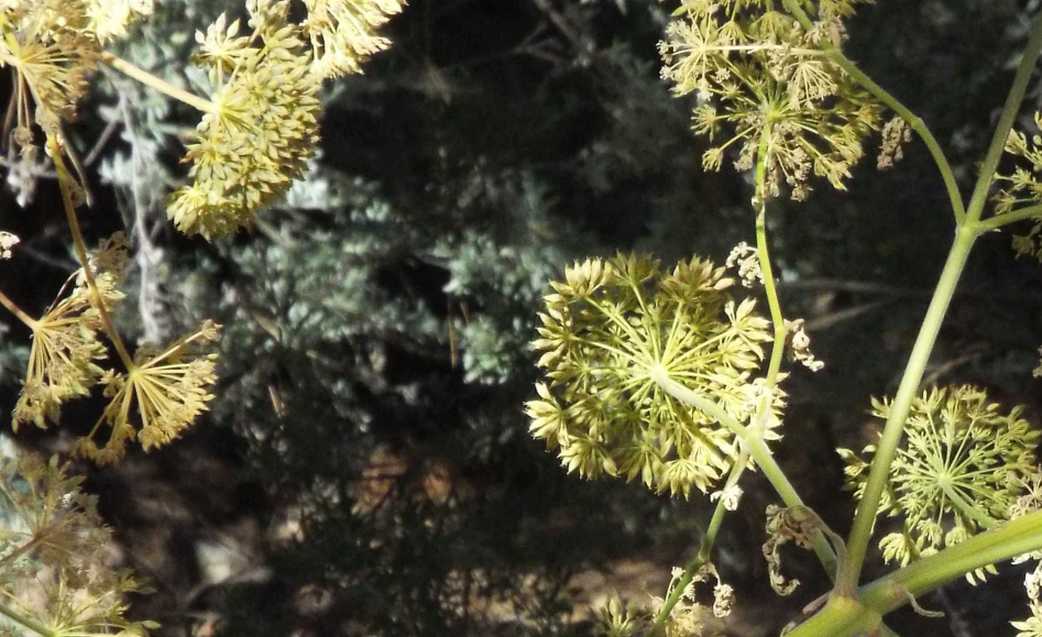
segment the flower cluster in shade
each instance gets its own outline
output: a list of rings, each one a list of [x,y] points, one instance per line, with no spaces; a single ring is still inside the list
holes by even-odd
[[[785,187],[793,199],[802,200],[810,194],[812,177],[823,177],[834,187],[843,191],[852,167],[864,157],[863,138],[880,127],[881,107],[825,54],[841,45],[844,35],[842,19],[852,13],[858,1],[800,2],[801,7],[814,22],[808,30],[793,16],[780,9],[780,3],[751,0],[684,0],[669,24],[659,48],[664,64],[661,72],[677,96],[695,94],[698,101],[693,111],[692,128],[697,135],[706,137],[711,145],[702,158],[706,170],[718,170],[729,152],[738,171],[752,170],[760,146],[765,143],[768,196],[778,196]]]
[[[708,415],[673,398],[653,379],[664,371],[671,379],[712,400],[739,422],[747,422],[764,394],[764,383],[755,376],[764,355],[762,344],[771,339],[767,321],[754,311],[753,300],[735,301],[728,292],[734,281],[710,261],[698,258],[680,262],[670,271],[648,256],[621,254],[610,260],[588,259],[565,269],[564,280],[551,283],[534,346],[545,378],[535,386],[539,397],[527,403],[531,434],[557,453],[566,469],[589,479],[607,475],[641,480],[648,488],[688,496],[692,488],[708,492],[727,472],[741,451],[733,433]],[[764,435],[772,438],[784,395],[776,389]]]
[[[900,521],[900,529],[883,537],[880,546],[884,559],[902,564],[958,543],[970,536],[1008,520],[1018,500],[1024,493],[1027,478],[1038,471],[1034,452],[1040,433],[1022,416],[1023,408],[1018,406],[1008,411],[988,399],[983,389],[968,385],[928,389],[914,400],[906,422],[904,439],[890,470],[889,479],[879,511]],[[867,480],[868,468],[876,447],[868,445],[860,455],[848,449],[837,450],[845,461],[848,484],[861,499]],[[884,420],[890,415],[891,401],[872,399],[872,415]]]
[[[1042,181],[1038,178],[1042,169],[1042,135],[1037,132],[1029,137],[1023,132],[1012,130],[1008,138],[1004,150],[1018,162],[1009,175],[1000,174],[995,179],[1004,186],[994,195],[995,211],[998,215],[1010,213],[1020,208],[1042,204]],[[1012,245],[1017,256],[1031,257],[1042,263],[1042,221],[1036,220],[1025,234],[1013,234]],[[1042,113],[1035,113],[1035,127],[1042,133]]]
[[[153,622],[133,622],[127,618],[128,594],[145,591],[129,572],[114,568],[111,530],[104,525],[97,511],[96,497],[85,494],[80,487],[83,478],[68,476],[68,465],[60,464],[55,457],[48,461],[34,454],[26,453],[17,458],[0,458],[0,526],[5,530],[0,535],[0,593],[7,608],[32,621],[49,635],[61,636],[84,635],[105,635],[142,636],[158,625]],[[0,630],[3,635],[19,635],[8,625]]]
[[[37,124],[46,134],[58,134],[62,123],[75,119],[77,103],[88,91],[88,80],[95,67],[101,48],[111,40],[124,37],[128,27],[134,20],[152,13],[152,2],[147,0],[12,0],[4,3],[0,13],[0,67],[10,67],[16,75],[14,94],[10,104],[15,125],[12,130],[12,141],[24,152],[29,152],[33,138],[32,127]]]
[[[208,320],[196,331],[163,348],[140,346],[129,369],[121,372],[111,368],[109,350],[103,339],[104,323],[101,311],[81,269],[70,278],[59,298],[41,318],[29,320],[33,336],[28,366],[21,393],[12,415],[13,428],[28,423],[44,428],[59,421],[61,407],[72,399],[89,396],[99,384],[109,401],[93,431],[77,442],[77,453],[99,463],[111,463],[123,457],[128,441],[136,439],[147,450],[164,445],[177,437],[198,418],[213,397],[210,390],[215,383],[215,355],[205,349],[217,339],[218,326]],[[105,313],[111,315],[123,297],[120,290],[128,255],[128,247],[124,233],[116,233],[90,255],[90,267]],[[104,424],[112,432],[100,448],[95,439]]]

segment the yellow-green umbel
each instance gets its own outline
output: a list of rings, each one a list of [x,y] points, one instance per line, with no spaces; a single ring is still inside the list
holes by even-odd
[[[377,30],[403,9],[405,2],[401,0],[303,0],[308,12],[304,25],[312,45],[313,65],[315,72],[323,78],[334,78],[349,74],[362,73],[361,64],[372,55],[389,47],[391,40],[378,34]]]
[[[258,0],[247,3],[253,28],[251,36],[238,36],[238,20],[226,28],[223,15],[206,33],[196,35],[201,47],[196,60],[207,68],[214,90],[210,110],[203,115],[183,162],[192,164],[189,172],[192,182],[172,193],[167,213],[181,232],[217,239],[252,224],[256,213],[286,192],[294,180],[302,175],[318,141],[318,116],[321,108],[316,94],[322,79],[312,71],[301,28],[287,21],[288,3]]]
[[[1031,136],[1016,130],[1011,131],[1005,146],[1006,153],[1019,162],[1009,175],[997,175],[996,180],[1004,185],[993,197],[997,216],[1007,214],[1042,203],[1042,181],[1038,178],[1042,167],[1042,113],[1035,112],[1035,131]],[[1042,262],[1042,222],[1035,217],[1031,226],[1025,233],[1013,235],[1012,242],[1013,249],[1018,256],[1030,257]]]
[[[769,322],[755,313],[753,300],[737,302],[727,293],[733,281],[709,261],[697,258],[679,263],[672,271],[664,271],[658,261],[639,255],[620,255],[611,260],[589,259],[566,269],[564,280],[551,283],[534,348],[541,354],[538,362],[545,378],[535,386],[539,397],[527,403],[531,433],[557,452],[567,470],[588,478],[609,475],[641,480],[652,489],[688,496],[693,487],[705,492],[724,475],[740,453],[733,433],[700,411],[675,400],[655,380],[663,375],[713,400],[742,423],[749,419],[764,389],[754,378],[763,357],[762,343],[770,340]],[[775,407],[780,406],[780,392],[775,392]]]
[[[142,347],[136,352],[132,366],[125,373],[107,372],[100,381],[110,401],[93,430],[79,441],[76,452],[100,464],[112,464],[124,456],[127,442],[136,439],[146,451],[162,446],[178,437],[195,422],[214,397],[211,391],[216,381],[216,354],[209,349],[218,338],[219,326],[211,321],[204,321],[199,329],[162,348]],[[110,431],[104,446],[99,447],[94,438],[105,425]]]
[[[705,170],[719,170],[727,153],[732,152],[737,170],[751,170],[762,142],[766,141],[767,195],[776,196],[786,187],[794,199],[805,199],[811,190],[811,176],[823,177],[841,191],[852,167],[863,157],[863,137],[879,127],[881,108],[823,53],[825,49],[838,46],[844,35],[840,18],[853,11],[854,0],[802,4],[818,19],[813,29],[805,29],[793,16],[769,9],[770,3],[736,0],[724,1],[692,0],[683,3],[670,23],[659,49],[664,62],[662,76],[672,84],[674,95],[696,94],[698,101],[693,113],[692,130],[714,144],[702,156]]]
[[[884,559],[904,564],[923,555],[927,555],[1008,520],[1013,507],[1026,488],[1025,478],[1037,471],[1034,449],[1041,434],[1022,417],[1022,406],[1006,411],[988,399],[983,389],[969,385],[929,389],[914,400],[905,426],[903,442],[891,466],[889,480],[879,511],[902,521],[901,530],[882,537],[880,544]],[[838,450],[847,464],[848,482],[860,500],[867,478],[867,468],[876,449],[871,445],[865,449],[865,460],[846,448]],[[885,420],[891,411],[891,401],[873,399],[872,415]]]
[[[88,288],[81,269],[70,278],[67,285],[72,288],[68,295],[55,301],[41,318],[26,320],[33,339],[22,389],[12,415],[12,425],[16,432],[20,424],[31,423],[41,428],[58,421],[62,404],[72,399],[89,395],[104,371],[98,364],[107,357],[107,349],[98,336],[102,328],[101,317]],[[123,279],[129,249],[124,232],[120,232],[105,240],[97,251],[91,252],[90,263],[101,299],[108,311],[125,296],[119,289]]]

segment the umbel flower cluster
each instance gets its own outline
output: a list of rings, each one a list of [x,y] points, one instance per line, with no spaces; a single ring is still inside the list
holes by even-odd
[[[105,316],[110,316],[123,296],[119,290],[127,263],[128,247],[124,233],[115,234],[90,256],[90,265],[97,296],[92,293],[82,268],[67,282],[68,294],[62,295],[40,319],[33,319],[14,307],[16,314],[32,330],[33,338],[25,380],[11,419],[14,429],[29,422],[42,429],[59,420],[62,405],[72,399],[88,396],[98,384],[110,401],[92,431],[77,443],[77,453],[102,465],[114,462],[124,457],[127,443],[137,439],[147,451],[176,439],[204,411],[212,397],[210,390],[216,381],[216,355],[205,348],[217,340],[218,326],[208,320],[196,331],[163,348],[143,345],[131,361],[124,361],[125,371],[108,368],[109,350],[102,339],[107,327]],[[111,432],[100,447],[95,439],[105,424]]]
[[[810,194],[812,176],[825,178],[837,189],[843,190],[851,169],[864,155],[862,140],[880,125],[881,107],[826,56],[826,51],[840,46],[845,36],[842,19],[853,12],[858,0],[842,0],[798,3],[814,20],[812,28],[805,28],[796,18],[778,9],[782,3],[758,0],[683,0],[659,47],[664,64],[661,76],[672,84],[675,95],[696,94],[697,100],[691,127],[697,135],[707,137],[712,146],[702,155],[705,170],[719,170],[727,153],[732,153],[736,170],[752,170],[759,148],[763,146],[767,179],[767,195],[778,196],[786,185],[792,198],[800,201]]]
[[[1021,415],[1024,408],[1018,406],[1007,412],[996,403],[990,402],[982,389],[968,385],[929,389],[914,401],[906,424],[904,441],[891,467],[888,486],[879,510],[901,520],[901,530],[882,537],[880,546],[884,559],[902,564],[958,543],[970,536],[1009,520],[1032,475],[1038,472],[1034,450],[1040,435]],[[848,482],[859,500],[863,494],[874,445],[864,449],[865,459],[847,448],[837,450],[846,462]],[[890,401],[873,399],[872,415],[885,420],[891,409]]]
[[[0,293],[0,302],[28,326],[34,336],[27,373],[13,416],[13,427],[30,422],[41,428],[58,420],[63,403],[89,394],[99,383],[111,401],[91,433],[77,445],[78,452],[99,462],[114,462],[123,456],[127,441],[137,438],[147,450],[175,439],[206,407],[215,378],[215,358],[200,349],[217,338],[217,326],[210,322],[165,348],[145,348],[131,356],[108,317],[122,298],[120,290],[129,247],[122,233],[109,240],[92,256],[88,257],[74,209],[87,192],[66,165],[78,166],[64,139],[62,126],[71,122],[93,68],[100,60],[204,112],[185,159],[192,182],[173,193],[168,213],[183,232],[217,238],[251,223],[257,210],[284,193],[303,170],[317,143],[319,104],[316,94],[323,79],[358,71],[363,60],[389,43],[372,31],[401,9],[401,0],[306,0],[307,17],[302,23],[291,22],[289,0],[246,0],[250,33],[240,36],[240,23],[222,14],[205,33],[197,33],[199,48],[194,60],[206,68],[215,93],[210,100],[195,97],[101,50],[110,39],[123,36],[132,20],[152,12],[149,0],[86,0],[27,2],[13,0],[0,7],[0,65],[13,68],[15,79],[9,119],[15,122],[8,143],[33,165],[41,131],[58,176],[65,210],[84,268],[71,277],[43,317],[33,318]],[[125,370],[105,369],[110,352],[100,336],[105,332]],[[111,433],[102,444],[95,438],[106,426]],[[8,258],[12,244],[4,237],[1,252]]]
[[[16,77],[10,115],[15,123],[7,143],[20,152],[23,165],[35,166],[39,143],[33,127],[62,141],[62,126],[73,121],[78,103],[88,89],[90,75],[100,61],[108,64],[204,113],[183,161],[189,164],[189,184],[172,193],[167,212],[180,231],[210,238],[222,237],[252,223],[255,213],[285,193],[294,179],[300,177],[317,144],[320,105],[316,95],[323,80],[361,72],[362,62],[391,43],[375,31],[401,10],[403,0],[303,0],[306,15],[301,23],[291,21],[289,0],[246,0],[249,32],[240,36],[240,20],[229,21],[223,13],[197,40],[200,47],[194,61],[207,69],[213,93],[206,99],[189,94],[102,50],[111,39],[124,36],[132,19],[152,13],[151,0],[13,0],[0,7],[0,66],[11,66]]]
[[[1037,205],[1042,202],[1042,183],[1039,179],[1039,174],[1042,170],[1042,136],[1037,132],[1029,137],[1023,132],[1011,130],[1004,150],[1023,165],[1016,166],[1011,174],[997,176],[997,180],[1005,184],[994,197],[997,215],[1012,213],[1019,207]],[[1012,246],[1018,256],[1032,257],[1042,263],[1042,221],[1035,220],[1027,233],[1013,236]],[[1042,113],[1035,113],[1035,127],[1042,132]]]
[[[7,610],[16,613],[23,622],[31,622],[39,634],[62,636],[119,634],[127,637],[147,634],[147,630],[158,626],[153,622],[132,623],[125,616],[127,594],[144,591],[128,572],[113,569],[110,548],[112,544],[111,532],[103,523],[96,510],[96,498],[80,491],[81,478],[68,476],[66,467],[53,458],[49,461],[27,452],[18,459],[0,458],[0,543],[0,595]],[[0,635],[20,635],[9,624],[0,626]]]
[[[67,295],[59,291],[59,297],[39,319],[24,318],[32,333],[32,345],[22,390],[12,415],[12,424],[16,432],[21,424],[31,423],[41,428],[59,420],[61,404],[75,398],[88,396],[104,371],[99,365],[109,354],[100,337],[103,328],[101,315],[81,269],[68,278],[65,288],[71,288]],[[104,242],[92,256],[91,266],[99,296],[110,313],[124,296],[120,291],[128,256],[128,247],[124,233],[117,233]]]
[[[535,386],[539,397],[526,404],[533,435],[557,453],[566,469],[589,479],[605,475],[638,478],[649,488],[688,496],[693,487],[705,493],[726,473],[740,453],[734,434],[709,416],[674,399],[654,379],[660,373],[711,399],[740,422],[748,421],[764,392],[754,375],[763,357],[762,344],[770,340],[767,320],[755,313],[753,300],[735,301],[728,292],[734,281],[710,261],[694,257],[665,272],[658,261],[645,256],[621,254],[610,260],[588,259],[566,269],[564,280],[551,283],[534,348],[541,353],[538,363],[546,378]],[[764,433],[769,438],[778,420],[772,416]],[[781,393],[774,391],[773,409],[781,408]]]
[[[12,102],[16,124],[11,137],[22,148],[32,137],[31,128],[35,123],[46,133],[58,133],[61,124],[74,120],[78,101],[88,90],[88,80],[103,46],[112,39],[123,37],[130,22],[139,16],[152,14],[152,3],[147,0],[9,0],[0,8],[0,66],[12,68],[16,77]]]
[[[371,55],[388,47],[390,42],[375,31],[403,8],[403,0],[304,0],[307,16],[300,25],[291,21],[289,0],[246,0],[251,34],[240,35],[240,22],[222,15],[204,32],[195,34],[200,48],[194,60],[207,69],[213,92],[183,162],[190,163],[191,182],[171,195],[168,212],[175,225],[186,234],[200,234],[207,238],[223,237],[252,224],[256,213],[286,193],[294,180],[302,176],[318,142],[320,103],[316,95],[323,80],[361,72],[361,63]]]
[[[196,330],[164,347],[145,345],[136,350],[133,363],[124,374],[109,369],[98,379],[109,402],[91,432],[77,443],[77,453],[100,464],[114,463],[124,456],[127,443],[136,439],[146,451],[162,446],[177,438],[208,408],[207,403],[215,397],[209,392],[216,382],[216,353],[206,349],[218,340],[219,326],[208,319]],[[110,431],[107,441],[99,448],[94,438],[105,425]]]
[[[37,128],[46,136],[63,137],[63,126],[74,121],[78,102],[88,92],[90,76],[96,67],[103,46],[114,39],[123,37],[133,20],[152,13],[152,0],[7,0],[0,7],[0,68],[10,68],[14,74],[2,145],[16,153],[18,158],[10,168],[18,176],[10,182],[20,184],[19,202],[28,202],[35,178],[30,176],[39,161],[40,139],[34,134]],[[79,173],[79,164],[70,156]]]
[[[318,140],[319,101],[316,96],[320,79],[312,70],[304,49],[303,30],[287,21],[288,2],[247,1],[252,34],[240,37],[238,19],[227,25],[223,13],[204,35],[197,32],[199,47],[195,60],[206,67],[214,89],[211,112],[205,113],[196,130],[196,141],[190,145],[183,161],[190,164],[191,183],[174,191],[167,211],[176,226],[187,234],[201,234],[207,238],[227,235],[252,222],[254,212],[285,192],[293,180],[302,174]]]

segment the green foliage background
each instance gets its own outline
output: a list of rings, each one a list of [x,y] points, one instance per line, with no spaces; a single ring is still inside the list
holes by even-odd
[[[545,283],[575,257],[632,249],[650,250],[667,262],[695,253],[722,260],[734,243],[752,239],[751,188],[726,167],[718,176],[700,172],[700,143],[687,131],[688,103],[672,99],[658,76],[656,44],[667,15],[659,3],[636,0],[415,0],[389,30],[395,47],[326,92],[322,155],[283,205],[264,214],[256,232],[214,244],[180,239],[162,218],[162,188],[179,174],[174,140],[192,115],[115,77],[104,76],[76,132],[85,149],[112,123],[114,133],[91,170],[104,184],[84,222],[96,238],[127,222],[137,237],[134,301],[138,335],[164,335],[207,315],[225,324],[221,387],[213,412],[185,441],[156,455],[138,455],[117,472],[90,473],[90,486],[127,549],[127,562],[155,581],[159,594],[138,601],[140,612],[159,618],[168,634],[184,634],[214,620],[221,635],[587,635],[585,605],[614,584],[632,595],[660,594],[670,565],[683,562],[708,514],[704,501],[672,501],[620,483],[585,483],[566,475],[527,433],[521,403],[532,395],[532,356],[527,347]],[[846,530],[851,512],[834,447],[868,443],[868,396],[892,391],[937,274],[950,230],[943,189],[923,149],[912,144],[898,169],[883,175],[863,165],[848,193],[818,192],[807,205],[780,203],[771,211],[772,237],[788,314],[805,317],[826,371],[813,376],[797,370],[787,384],[792,403],[778,454],[807,499],[838,530]],[[1005,0],[881,1],[852,21],[850,55],[930,123],[966,182],[983,147],[1035,3]],[[1015,262],[1004,239],[982,244],[944,330],[930,374],[938,380],[986,385],[996,399],[1038,407],[1038,385],[1030,379],[1042,328],[1038,264]],[[770,634],[825,587],[811,557],[792,553],[790,569],[805,582],[795,598],[779,601],[770,594],[759,549],[768,490],[752,475],[741,512],[727,520],[718,566],[740,595],[734,635]],[[11,265],[0,270],[0,284],[27,307],[42,308],[73,265],[53,183],[44,181],[29,211],[4,201],[3,228],[33,239]],[[944,621],[897,615],[893,628],[963,636],[1005,630],[1021,604],[1017,571],[977,591],[961,583],[922,603],[949,612]],[[191,50],[192,34],[222,10],[242,12],[236,3],[170,2],[123,53],[143,67],[174,76]],[[13,405],[27,338],[11,320],[0,359],[5,409]],[[239,567],[217,582],[207,578],[200,545],[237,546]],[[54,431],[17,439],[34,447],[60,448],[68,439]],[[651,563],[645,584],[619,579],[627,564]],[[65,417],[74,432],[90,424],[72,408]]]

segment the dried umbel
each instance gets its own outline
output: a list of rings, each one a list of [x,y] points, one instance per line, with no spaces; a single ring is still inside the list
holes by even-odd
[[[52,458],[49,462],[33,454],[24,454],[17,459],[0,457],[0,564],[0,594],[6,609],[35,624],[39,633],[58,636],[119,634],[127,637],[146,634],[148,629],[158,626],[153,622],[132,623],[124,616],[128,606],[125,595],[141,591],[141,587],[128,572],[115,569],[110,554],[112,543],[111,531],[104,525],[96,509],[96,499],[80,491],[81,478],[68,476],[67,466]],[[30,634],[15,631],[5,619],[0,630],[3,635]]]
[[[17,431],[20,424],[31,423],[41,428],[58,421],[61,406],[69,400],[88,395],[103,373],[99,363],[107,357],[107,349],[100,339],[102,324],[100,313],[89,290],[82,269],[70,276],[67,286],[72,288],[67,295],[56,300],[43,316],[35,320],[26,318],[33,340],[22,390],[13,412],[12,426]],[[91,254],[90,263],[100,296],[108,311],[124,297],[119,288],[123,278],[128,252],[125,234],[118,233],[105,241],[97,251]]]
[[[914,401],[905,426],[903,443],[891,467],[889,483],[879,510],[902,521],[901,531],[884,536],[880,542],[884,560],[903,564],[951,545],[1009,519],[1014,506],[1027,488],[1026,478],[1037,471],[1034,449],[1041,434],[1022,417],[1021,406],[1005,412],[997,403],[989,402],[983,389],[968,385],[929,389]],[[847,464],[848,482],[860,500],[867,478],[867,470],[875,447],[865,448],[865,460],[847,448],[838,450]],[[890,401],[873,399],[872,415],[885,420],[892,409]]]
[[[588,478],[610,475],[640,480],[653,489],[688,496],[693,487],[707,493],[726,473],[740,453],[734,434],[703,412],[682,403],[664,391],[654,379],[662,374],[710,399],[740,422],[747,422],[765,392],[755,376],[764,354],[762,344],[770,340],[767,321],[755,312],[753,300],[734,301],[727,290],[733,285],[723,269],[697,257],[677,264],[673,271],[664,271],[658,261],[640,255],[620,255],[611,260],[589,259],[566,269],[564,281],[552,282],[534,348],[542,354],[538,362],[546,378],[536,386],[539,398],[526,403],[533,435],[558,453],[567,470]],[[769,417],[765,436],[770,437],[777,418]],[[781,407],[781,392],[774,391],[773,409]]]
[[[201,47],[195,60],[207,68],[213,86],[212,107],[203,117],[196,130],[196,142],[189,144],[184,162],[190,163],[191,183],[172,193],[167,213],[181,232],[213,238],[227,235],[252,223],[256,212],[286,192],[294,179],[302,175],[318,141],[319,89],[320,79],[311,69],[302,30],[287,20],[288,3],[268,0],[247,1],[252,31],[248,36],[238,36],[238,20],[226,26],[224,14],[203,34],[196,34]]]
[[[707,634],[716,634],[718,629],[716,620],[725,618],[731,614],[735,601],[734,589],[722,581],[713,563],[707,563],[688,577],[684,570],[678,567],[672,568],[670,581],[664,598],[652,596],[650,609],[653,616],[658,616],[668,599],[675,594],[680,594],[677,602],[670,610],[669,614],[663,623],[663,634],[667,637],[684,637]],[[698,583],[712,585],[712,606],[707,606],[700,603],[697,588]]]
[[[133,364],[126,373],[106,372],[99,382],[105,387],[104,392],[110,401],[91,433],[80,439],[77,448],[78,453],[100,464],[111,464],[123,458],[128,441],[136,439],[146,451],[162,446],[177,438],[208,408],[208,404],[214,397],[211,391],[216,381],[216,354],[208,349],[218,338],[219,325],[206,320],[199,329],[162,348],[142,347],[136,352]],[[94,439],[103,426],[107,426],[110,432],[106,442],[100,449]]]
[[[128,25],[139,16],[151,13],[151,2],[144,0],[11,0],[0,6],[0,67],[10,67],[15,74],[14,90],[9,117],[14,120],[11,141],[26,153],[33,142],[32,126],[37,125],[47,134],[60,134],[61,125],[74,119],[78,102],[88,90],[88,78],[93,71],[102,46],[111,39],[124,36]]]
[[[793,199],[805,199],[811,190],[811,176],[823,177],[841,191],[852,167],[864,156],[862,140],[880,125],[881,108],[825,55],[825,50],[839,46],[845,34],[840,18],[852,12],[855,2],[800,2],[804,9],[817,19],[812,29],[805,29],[794,17],[773,8],[776,3],[733,0],[729,1],[685,0],[677,11],[659,48],[664,62],[662,73],[677,95],[697,94],[698,102],[693,114],[693,130],[714,144],[703,156],[704,169],[718,171],[728,150],[735,152],[735,168],[750,171],[761,145],[766,155],[767,195],[778,195],[786,184]]]

